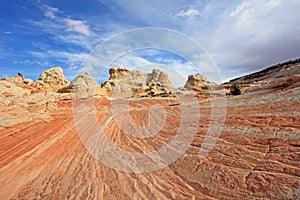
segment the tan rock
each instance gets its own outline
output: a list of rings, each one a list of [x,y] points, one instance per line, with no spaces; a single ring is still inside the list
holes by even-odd
[[[68,87],[69,84],[64,75],[61,67],[54,67],[56,68],[51,68],[41,73],[39,77],[39,80],[34,82],[32,85],[38,88],[51,92],[60,92],[64,91],[64,89]]]
[[[20,84],[24,84],[24,76],[20,73],[19,72],[17,76],[3,78],[0,80],[4,80],[8,82]]]
[[[28,78],[24,80],[24,83],[28,85],[31,85],[35,82],[31,79]]]
[[[185,85],[184,87],[186,88],[200,90],[206,90],[213,86],[216,86],[217,84],[208,80],[206,77],[200,74],[195,74],[197,75],[189,75]]]
[[[100,85],[114,97],[129,97],[152,96],[169,96],[173,93],[173,89],[170,81],[168,77],[167,73],[161,71],[157,69],[153,69],[151,73],[145,73],[138,70],[129,70],[125,68],[111,68],[109,70],[110,76],[109,80],[103,82],[103,83]]]
[[[40,92],[40,90],[27,84],[26,79],[24,79],[24,76],[20,73],[18,73],[18,76],[4,78],[0,80],[0,103],[4,103],[6,105],[10,105],[14,104],[14,99],[22,98],[24,96],[28,96],[34,93]]]
[[[87,73],[85,73],[85,74],[77,76],[76,78],[72,80],[68,88],[68,92],[72,92],[77,95],[77,97],[81,98],[85,98],[92,97],[98,95],[106,95],[106,91],[100,87],[96,81]]]

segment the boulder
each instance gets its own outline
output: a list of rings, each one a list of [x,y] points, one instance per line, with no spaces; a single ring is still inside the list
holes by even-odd
[[[78,98],[86,98],[95,96],[100,95],[106,95],[106,93],[91,76],[87,73],[80,75],[73,79],[70,84],[67,90],[68,92],[72,92],[77,95]]]
[[[119,97],[143,97],[150,96],[154,97],[165,96],[163,97],[171,96],[175,93],[173,93],[174,89],[172,87],[171,82],[168,77],[167,73],[163,72],[158,69],[153,69],[151,73],[147,73],[136,70],[129,70],[125,68],[110,68],[109,71],[110,76],[109,80],[103,82],[101,85],[111,96],[116,98]]]
[[[217,86],[217,84],[208,80],[206,77],[200,74],[195,74],[197,75],[189,75],[188,78],[184,87],[189,89],[200,90],[206,90],[214,86]]]

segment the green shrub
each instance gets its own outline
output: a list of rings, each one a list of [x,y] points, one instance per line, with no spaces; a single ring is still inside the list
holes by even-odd
[[[238,83],[233,83],[230,88],[230,93],[233,95],[240,95],[241,93],[241,85]]]

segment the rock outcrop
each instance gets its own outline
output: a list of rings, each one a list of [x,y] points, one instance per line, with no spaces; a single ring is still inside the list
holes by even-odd
[[[64,99],[71,100],[71,94],[47,93],[44,89],[39,89],[33,86],[30,86],[29,79],[25,79],[21,73],[18,73],[18,76],[11,77],[5,78],[0,80],[0,129],[4,127],[8,127],[19,123],[31,121],[40,121],[49,120],[50,118],[47,108],[49,103],[57,102],[59,100]]]
[[[67,90],[67,92],[72,92],[77,95],[78,98],[86,98],[95,96],[100,95],[106,95],[106,93],[91,76],[87,73],[80,75],[73,79],[70,84]]]
[[[217,84],[208,80],[206,77],[200,74],[195,74],[197,75],[189,75],[188,78],[184,87],[189,89],[200,90],[206,90],[213,86],[216,86]]]
[[[267,92],[271,92],[278,89],[285,90],[285,89],[299,87],[300,85],[300,59],[297,59],[271,66],[267,68],[260,71],[231,80],[229,82],[222,84],[225,88],[229,89],[231,85],[238,83],[242,86],[242,93],[248,95],[252,95],[256,93]]]
[[[62,92],[69,86],[69,82],[66,79],[63,73],[63,71],[61,67],[54,67],[56,68],[51,68],[41,73],[38,80],[32,83],[31,85],[35,87],[40,88],[46,91],[51,92]]]
[[[148,96],[157,97],[165,97],[172,96],[174,90],[172,87],[171,82],[168,77],[167,73],[161,71],[157,69],[153,69],[151,73],[145,73],[138,70],[129,70],[125,68],[111,68],[109,70],[110,76],[109,80],[103,82],[103,83],[100,85],[114,97],[144,97]]]

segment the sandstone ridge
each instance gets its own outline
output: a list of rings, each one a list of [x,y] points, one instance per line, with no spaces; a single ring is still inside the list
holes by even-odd
[[[298,59],[292,60],[274,65],[257,72],[231,80],[228,82],[223,84],[224,88],[229,88],[230,85],[237,83],[241,85],[243,93],[249,95],[253,95],[257,93],[269,93],[273,91],[281,90],[285,90],[300,87],[300,58]]]

